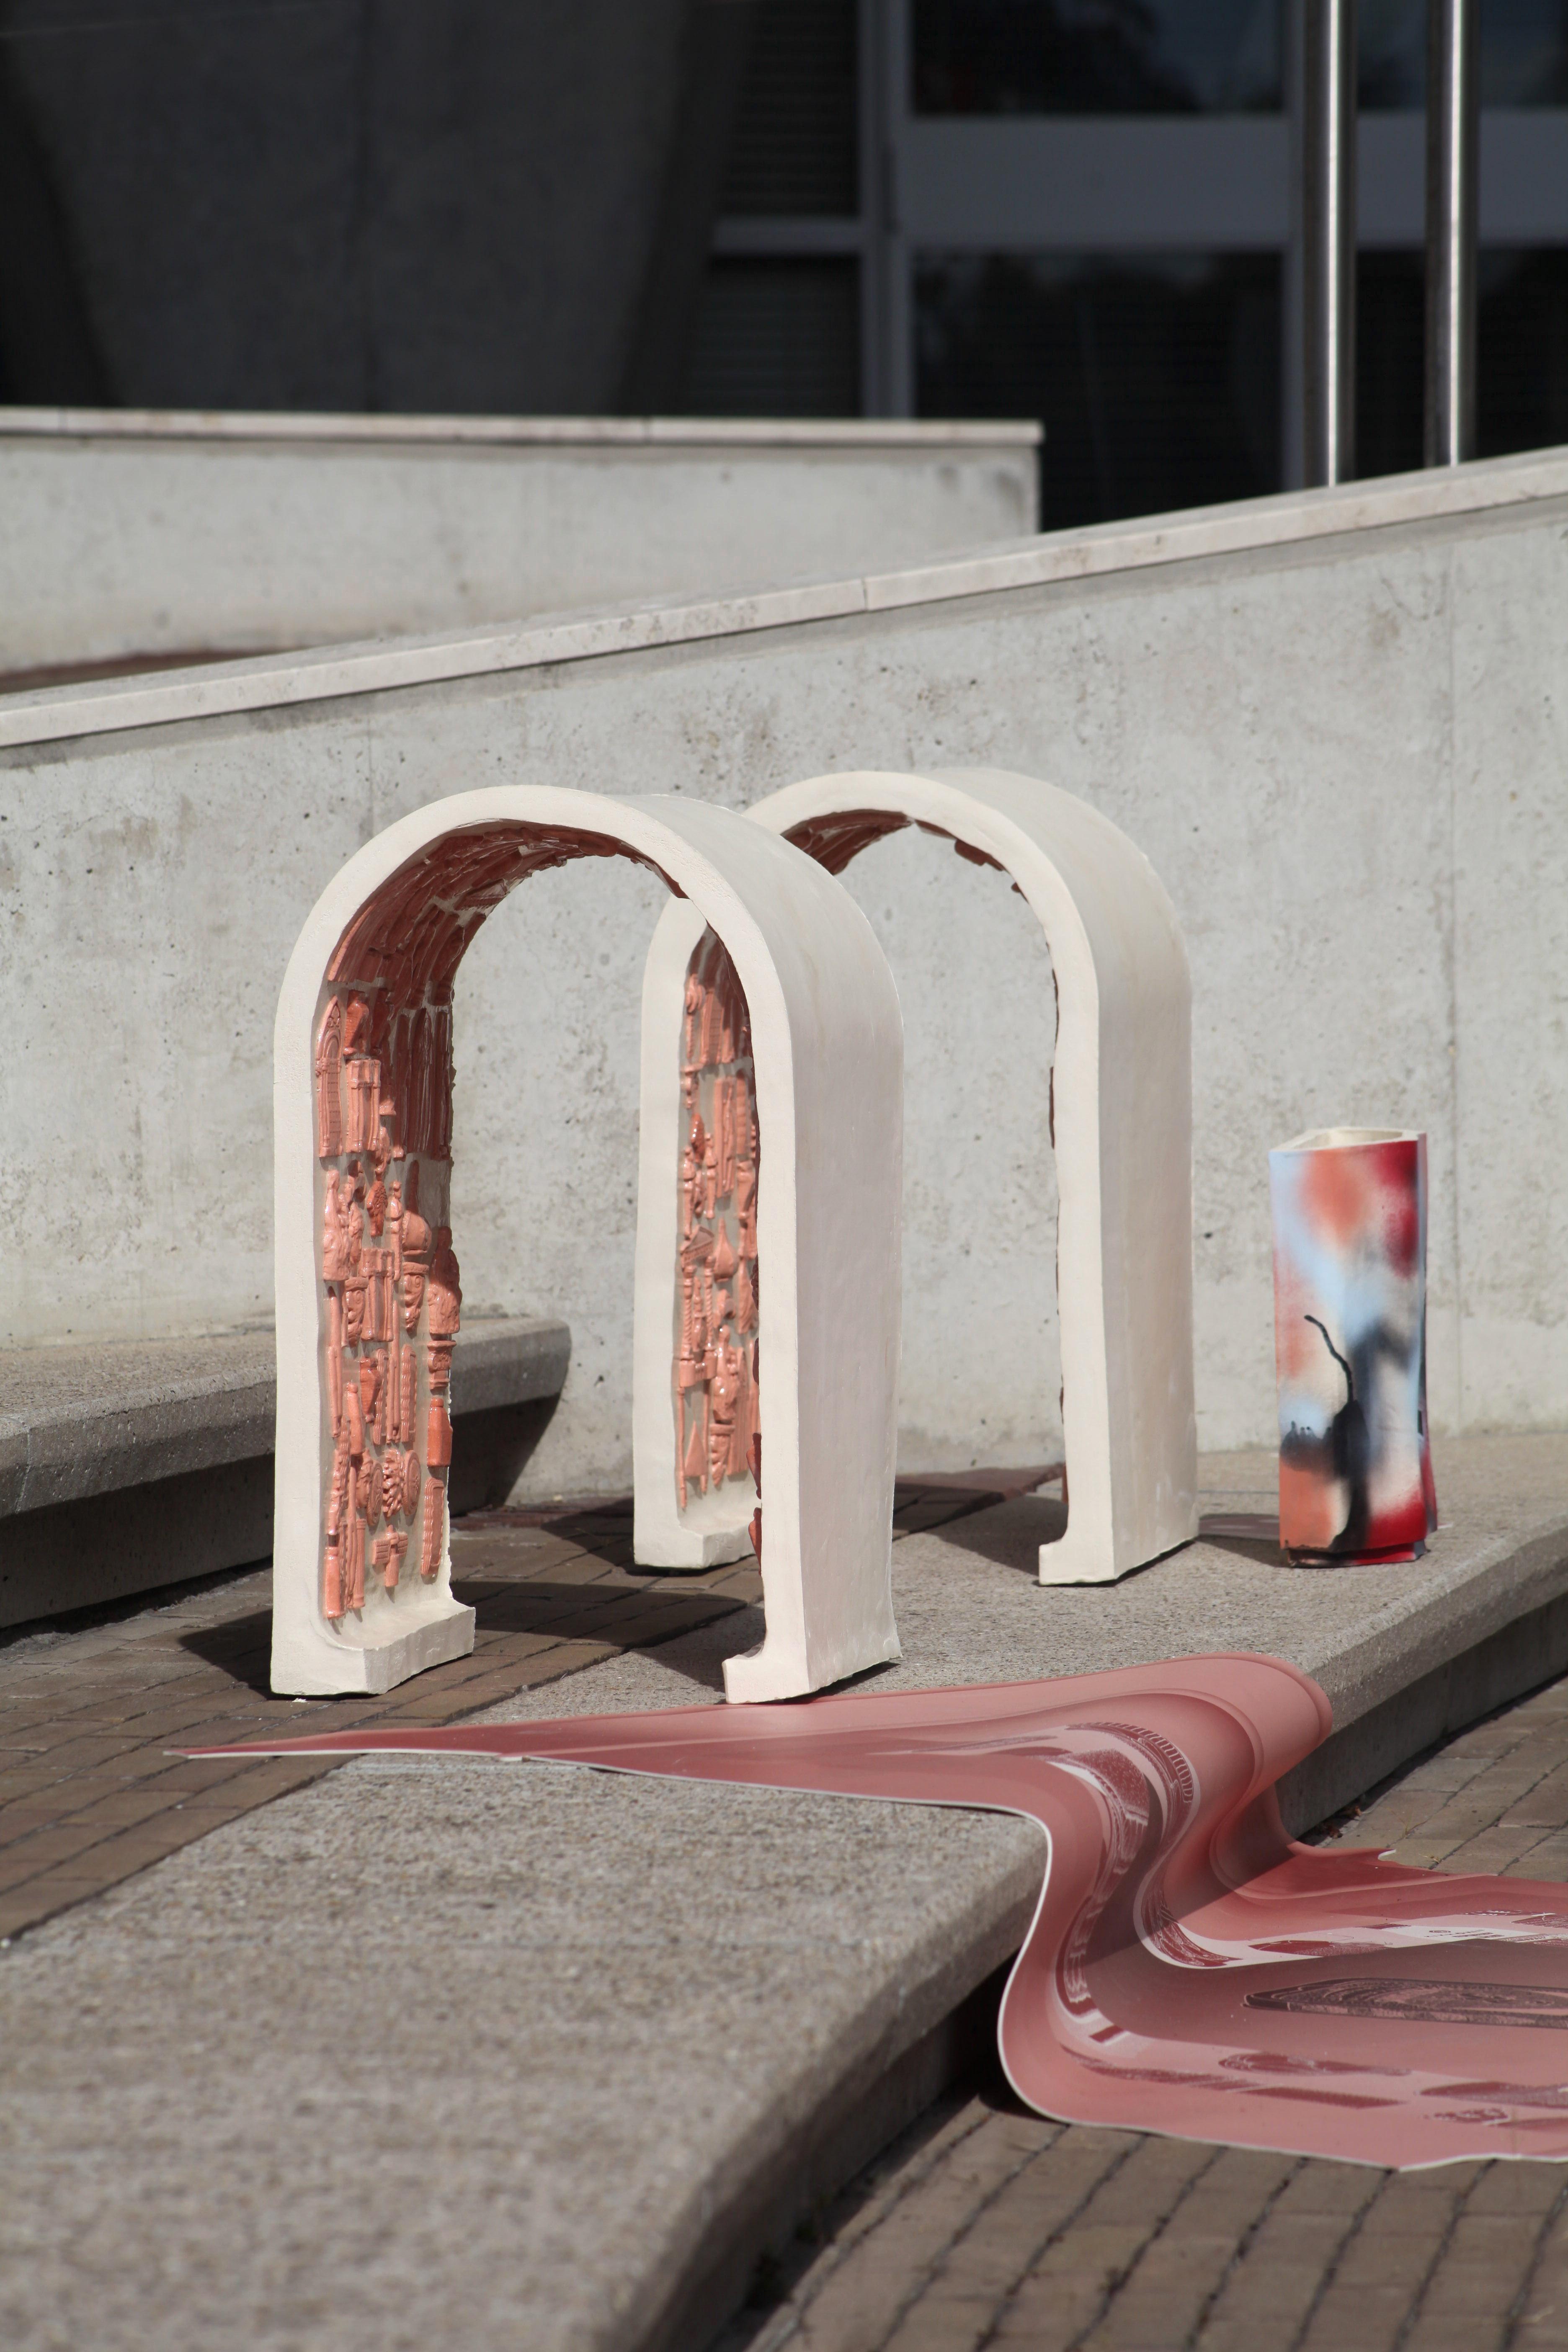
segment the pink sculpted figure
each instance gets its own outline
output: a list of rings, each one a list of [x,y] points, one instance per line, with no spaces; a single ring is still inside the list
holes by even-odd
[[[712,1353],[712,1372],[710,1380],[709,1477],[710,1486],[719,1486],[731,1474],[738,1417],[742,1402],[743,1360],[740,1349],[718,1335]]]
[[[417,1363],[414,1349],[401,1350],[399,1372],[399,1442],[411,1446],[415,1440],[416,1427],[417,1381]]]
[[[319,1030],[315,1059],[319,1157],[334,1158],[342,1149],[342,1125],[340,1083],[342,1055],[342,1009],[341,1002],[335,995],[330,1002]]]
[[[678,1500],[684,1510],[692,1488],[702,1490],[742,1472],[755,1421],[754,1391],[742,1343],[756,1323],[756,1130],[752,1073],[730,1065],[750,1061],[748,1010],[733,968],[710,933],[691,960],[685,983],[680,1087],[689,1122],[680,1166],[680,1318],[672,1373]],[[711,1071],[708,1119],[702,1117],[703,1074]],[[738,1232],[732,1235],[723,1204],[734,1199]]]
[[[452,1250],[450,1229],[444,1225],[437,1228],[429,1274],[429,1329],[432,1336],[449,1339],[458,1331],[460,1314],[460,1286],[458,1264]]]
[[[731,1243],[725,1224],[721,1220],[716,1224],[714,1247],[709,1264],[715,1282],[728,1284],[735,1275],[741,1262]]]
[[[348,1059],[345,1065],[348,1097],[347,1149],[369,1150],[379,1139],[379,1095],[380,1062],[374,1057],[359,1054]]]
[[[345,1611],[342,1570],[344,1520],[348,1517],[351,1469],[346,1437],[340,1439],[334,1453],[332,1479],[329,1497],[326,1535],[326,1551],[323,1594],[323,1612],[331,1620],[340,1619]]]
[[[388,1199],[386,1188],[378,1169],[366,1197],[366,1212],[373,1239],[379,1242],[383,1234]]]
[[[350,1274],[342,1284],[344,1340],[348,1345],[358,1346],[365,1337],[368,1294],[368,1282],[362,1274]]]
[[[720,1060],[721,1031],[721,1013],[717,989],[709,987],[703,990],[699,1028],[699,1052],[701,1067],[708,1068]]]
[[[327,1363],[332,1428],[335,1436],[341,1432],[342,1424],[343,1348],[342,1306],[340,1291],[329,1286],[328,1292],[329,1329]]]
[[[423,1304],[426,1275],[433,1247],[430,1225],[418,1214],[418,1162],[409,1165],[404,1195],[401,1247],[403,1279],[404,1328],[410,1335],[416,1331]]]
[[[326,1176],[322,1231],[322,1278],[329,1283],[341,1281],[348,1272],[348,1221],[344,1207],[353,1209],[352,1195],[346,1204],[340,1197],[340,1178],[337,1170],[329,1170]]]
[[[347,1546],[344,1568],[344,1605],[350,1611],[363,1611],[364,1597],[365,1549],[365,1527],[354,1499],[351,1496],[347,1523]]]
[[[689,1074],[698,1071],[701,1066],[700,1031],[703,997],[702,986],[694,971],[689,971],[685,986],[684,998],[686,1017],[683,1053],[683,1071]]]
[[[395,1282],[401,1282],[402,1269],[403,1188],[399,1182],[394,1181],[387,1189],[385,1224]]]
[[[426,1483],[425,1492],[425,1518],[420,1567],[421,1577],[427,1581],[433,1580],[439,1570],[445,1528],[445,1490],[442,1479],[432,1476]]]

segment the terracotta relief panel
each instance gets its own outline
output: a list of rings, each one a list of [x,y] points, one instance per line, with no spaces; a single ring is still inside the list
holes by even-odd
[[[683,1511],[691,1498],[752,1473],[759,1450],[756,1202],[759,1143],[749,1015],[734,969],[716,936],[709,930],[694,953],[687,973],[681,1055],[683,1152],[680,1166],[679,1306],[672,1377],[678,1499]],[[753,1540],[760,1551],[760,1525],[753,1521]]]
[[[331,1622],[395,1600],[406,1572],[431,1581],[440,1571],[446,1532],[446,1481],[451,1459],[450,1364],[460,1318],[460,1276],[447,1226],[430,1223],[421,1203],[444,1207],[448,1189],[451,1087],[450,1005],[394,1007],[381,984],[331,995],[321,1018],[316,1057],[318,1140],[323,1171],[320,1265],[333,1455],[323,1534],[321,1607]],[[422,1148],[417,1155],[399,1113],[399,1100],[409,1103]]]
[[[447,1223],[452,1130],[452,985],[464,951],[489,914],[524,877],[586,855],[645,859],[607,835],[510,823],[447,835],[391,877],[346,929],[331,961],[316,1030],[314,1066],[318,1161],[322,1171],[319,1268],[332,1453],[322,1536],[321,1606],[329,1620],[395,1601],[412,1563],[427,1582],[442,1570],[451,1445],[449,1372],[460,1317],[460,1278]],[[731,1021],[741,1000],[733,988],[725,1003]]]

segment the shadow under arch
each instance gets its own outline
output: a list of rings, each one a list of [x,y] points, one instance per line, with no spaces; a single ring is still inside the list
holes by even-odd
[[[1191,1005],[1188,964],[1174,908],[1148,860],[1116,825],[1080,799],[1038,780],[996,769],[925,772],[850,772],[792,784],[747,810],[748,820],[788,839],[835,875],[872,842],[911,824],[952,838],[960,855],[1007,875],[1042,923],[1058,993],[1052,1120],[1058,1189],[1058,1274],[1068,1516],[1065,1535],[1038,1548],[1041,1582],[1110,1581],[1197,1534],[1192,1283]],[[646,1391],[670,1373],[638,1334],[637,1426],[649,1436],[637,1458],[637,1556],[652,1564],[688,1565],[738,1556],[735,1525],[710,1513],[702,1530],[683,1527]],[[668,1041],[679,1021],[674,974],[692,929],[689,913],[666,908],[650,950],[644,991],[644,1155],[658,1134],[668,1094]],[[646,1158],[638,1223],[638,1308],[649,1301],[664,1331],[673,1263],[644,1232],[641,1202],[655,1198]]]
[[[754,1051],[757,1113],[769,1150],[756,1200],[759,1255],[770,1270],[758,1337],[766,1381],[764,1642],[725,1665],[726,1696],[752,1701],[797,1696],[900,1655],[889,1585],[898,1339],[901,1025],[892,975],[859,908],[813,861],[729,811],[674,797],[624,799],[544,786],[500,786],[430,803],[374,838],[333,878],[303,927],[284,978],[275,1029],[275,1176],[278,1383],[272,1688],[300,1694],[381,1689],[473,1646],[473,1614],[451,1595],[443,1480],[450,1437],[444,1393],[460,1302],[448,1219],[452,1112],[451,994],[461,956],[490,910],[531,873],[580,857],[627,856],[655,871],[721,942],[746,1001]],[[825,1150],[849,1100],[869,1107],[865,1149]],[[836,1281],[852,1285],[859,1315],[848,1334],[826,1309]]]

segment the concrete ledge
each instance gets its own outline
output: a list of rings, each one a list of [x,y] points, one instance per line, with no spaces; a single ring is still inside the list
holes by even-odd
[[[1289,1656],[1320,1680],[1335,1706],[1336,1733],[1281,1790],[1289,1826],[1304,1830],[1442,1738],[1568,1665],[1568,1438],[1545,1436],[1458,1440],[1438,1451],[1442,1528],[1426,1559],[1396,1569],[1293,1571],[1268,1537],[1276,1474],[1268,1454],[1207,1457],[1204,1469],[1205,1538],[1114,1586],[1041,1589],[1033,1581],[1035,1547],[1062,1523],[1061,1502],[1049,1493],[1022,1497],[895,1544],[893,1580],[907,1662],[877,1679],[880,1688],[1089,1672],[1205,1650],[1254,1649]],[[910,2119],[914,2084],[934,2096],[963,2063],[960,2022],[1026,1928],[1038,1891],[1038,1842],[1026,1825],[972,1815],[942,1884],[941,1932],[898,1885],[900,1853],[914,1871],[929,1832],[910,1826],[916,1809],[818,1801],[808,1846],[801,1843],[801,1799],[747,1791],[744,1801],[757,1875],[795,1954],[801,1991],[757,2011],[747,2056],[756,2101],[700,2143],[697,2175],[656,2189],[653,2174],[620,2185],[645,2233],[624,2249],[629,2283],[619,2321],[590,2336],[616,2352],[698,2351],[741,2301],[756,2260],[784,2242],[807,2202],[829,2195]],[[508,1716],[560,1715],[687,1702],[708,1695],[711,1669],[702,1634],[648,1657],[614,1661],[496,1711]],[[699,1981],[713,1977],[705,1921],[713,1895],[696,1850],[638,1924],[638,1937],[668,1937],[667,1969]],[[824,1915],[818,1886],[852,1880],[856,1844],[876,1859],[851,1921]],[[681,2053],[668,2079],[637,2084],[677,2129],[688,2127]],[[584,2025],[634,1958],[610,1940],[597,1985],[584,1971]],[[587,2180],[552,2183],[559,2210],[594,2202]],[[831,1968],[850,1936],[866,1964],[847,1985]],[[540,1774],[538,1830],[554,1814],[556,1775]],[[707,1792],[713,1819],[736,1792]]]
[[[347,413],[141,410],[0,407],[0,440],[62,439],[371,446],[414,444],[717,450],[763,447],[940,450],[948,446],[969,448],[1034,449],[1045,437],[1038,421],[951,421],[589,416],[365,415]]]
[[[275,1355],[270,1331],[215,1338],[12,1350],[0,1355],[0,1626],[60,1613],[265,1559],[271,1549]],[[476,1319],[458,1338],[450,1381],[455,1430],[452,1498],[458,1511],[503,1497],[563,1387],[571,1354],[567,1325],[543,1318]]]
[[[1078,530],[1038,534],[885,570],[715,595],[664,597],[613,608],[542,614],[521,624],[330,646],[143,676],[0,697],[0,747],[18,747],[216,719],[647,651],[1096,579],[1223,556],[1306,548],[1349,535],[1504,515],[1508,509],[1568,499],[1568,452],[1548,450]]]
[[[357,2342],[526,2342],[530,2352],[699,2352],[740,2301],[754,2264],[965,2065],[996,1971],[1023,1934],[1038,1892],[1044,1844],[1033,1824],[980,1811],[459,1759],[371,1756],[213,1832],[130,1883],[26,1935],[0,1965],[0,2031],[16,2059],[20,2219],[43,2249],[35,2300],[73,2340],[96,2340],[87,2312],[163,2312],[170,2273],[221,2284],[194,2319],[205,2352],[308,2331],[343,2276],[343,2232],[294,2232],[286,2290],[274,2256],[292,2187],[276,2160],[290,2132],[330,2130],[338,2171],[376,2180],[378,2203],[353,2242]],[[1037,1493],[898,1540],[892,1572],[907,1660],[878,1679],[891,1688],[1089,1671],[1205,1650],[1255,1648],[1289,1655],[1321,1679],[1337,1706],[1341,1787],[1551,1670],[1568,1610],[1568,1438],[1467,1440],[1437,1450],[1443,1525],[1428,1559],[1400,1569],[1291,1571],[1268,1539],[1274,1466],[1267,1454],[1205,1462],[1205,1538],[1112,1587],[1038,1587],[1034,1548],[1062,1519],[1059,1497]],[[748,1626],[732,1615],[680,1639],[515,1695],[498,1714],[552,1717],[708,1701]],[[112,2064],[88,2062],[57,2023],[98,2016],[113,2037]],[[365,1983],[398,2027],[396,2049],[365,2028]],[[225,1986],[225,2032],[192,2033],[214,1982]],[[181,2126],[149,2137],[149,2097]],[[90,1679],[98,1634],[86,1633],[74,1671]],[[458,1536],[478,1568],[492,1534]]]

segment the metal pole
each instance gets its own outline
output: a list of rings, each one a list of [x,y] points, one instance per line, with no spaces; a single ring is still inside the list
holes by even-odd
[[[1452,465],[1475,454],[1476,291],[1479,122],[1478,33],[1479,0],[1429,0],[1426,108],[1426,366],[1425,457],[1427,466]]]
[[[1356,0],[1307,0],[1302,83],[1303,336],[1305,472],[1308,485],[1333,484],[1352,478],[1354,470],[1354,321],[1356,224]]]

